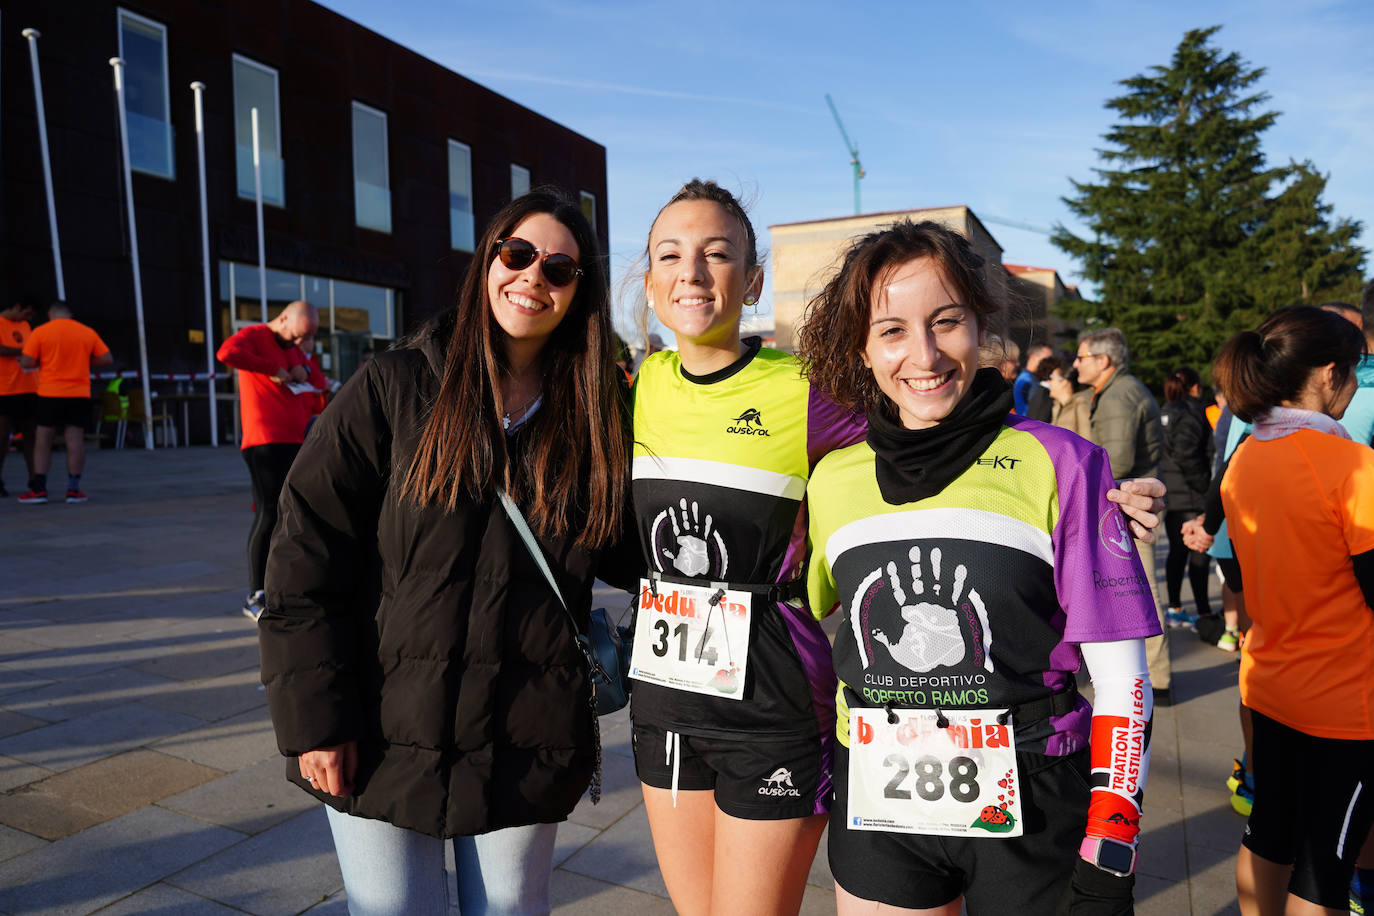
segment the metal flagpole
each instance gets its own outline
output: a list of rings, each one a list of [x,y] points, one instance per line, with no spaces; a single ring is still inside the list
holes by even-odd
[[[260,147],[259,136],[259,113],[257,107],[253,107],[250,112],[251,116],[255,189],[257,236],[258,243],[261,319],[264,324],[268,322],[267,305],[265,251]]]
[[[62,300],[66,298],[63,266],[62,265],[47,134],[45,113],[38,56],[37,41],[41,33],[34,28],[25,28],[21,34],[28,40],[33,78],[35,101],[45,188],[57,293],[57,298]]]
[[[129,152],[127,121],[125,105],[123,73],[124,61],[118,57],[111,57],[109,62],[113,70],[119,121],[123,176],[125,185],[135,303],[136,309],[141,377],[144,405],[144,418],[143,427],[146,450],[153,450],[153,439],[150,419],[152,410],[142,294],[141,289],[141,276]]]
[[[202,253],[205,315],[205,337],[208,383],[209,415],[212,447],[219,444],[217,415],[214,341],[210,277],[211,269],[208,241],[208,219],[206,181],[204,133],[203,98],[204,84],[198,80],[189,84],[194,96],[195,122],[198,155]]]

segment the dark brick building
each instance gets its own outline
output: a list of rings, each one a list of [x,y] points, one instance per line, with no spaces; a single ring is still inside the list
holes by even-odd
[[[135,0],[6,0],[0,20],[0,232],[7,297],[30,293],[49,300],[55,292],[26,27],[37,30],[66,294],[79,319],[96,327],[126,368],[137,368],[135,313],[110,56],[125,58],[134,189],[151,373],[205,371],[204,316],[193,80],[205,83],[205,131],[215,344],[236,327],[261,320],[249,109],[260,111],[269,314],[301,296],[322,307],[320,345],[328,374],[346,378],[364,346],[394,339],[449,303],[471,258],[472,242],[496,209],[529,185],[554,184],[582,197],[604,246],[607,241],[605,148],[309,0]]]

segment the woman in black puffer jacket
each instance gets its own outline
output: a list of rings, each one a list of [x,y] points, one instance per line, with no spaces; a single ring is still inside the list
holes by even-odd
[[[1212,441],[1210,426],[1199,398],[1200,377],[1193,368],[1183,367],[1167,377],[1164,384],[1166,402],[1161,411],[1163,446],[1160,464],[1161,474],[1168,491],[1165,525],[1170,547],[1166,565],[1166,577],[1168,600],[1167,620],[1171,626],[1193,626],[1197,620],[1183,613],[1181,596],[1183,575],[1186,566],[1199,615],[1212,614],[1208,597],[1209,561],[1205,554],[1189,551],[1183,542],[1182,525],[1203,511],[1210,480]]]
[[[620,542],[628,475],[628,422],[622,381],[617,377],[605,263],[578,205],[559,193],[535,191],[498,212],[478,246],[455,309],[398,349],[378,356],[349,381],[312,430],[285,483],[267,571],[267,610],[259,622],[263,678],[288,779],[326,803],[353,914],[444,913],[444,839],[454,836],[463,913],[547,913],[554,831],[586,790],[598,758],[588,676],[568,611],[585,630],[593,581]],[[504,487],[527,516],[568,605],[565,612],[500,504]],[[630,579],[638,569],[635,545],[630,544]]]

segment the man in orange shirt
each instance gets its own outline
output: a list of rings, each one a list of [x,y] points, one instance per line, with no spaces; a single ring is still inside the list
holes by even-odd
[[[271,535],[277,519],[277,502],[285,478],[303,441],[312,414],[309,400],[292,391],[289,385],[310,381],[322,389],[325,380],[317,371],[313,374],[300,344],[313,336],[318,326],[317,308],[303,301],[292,302],[271,322],[245,327],[223,342],[217,354],[219,360],[238,370],[242,433],[241,449],[250,473],[256,515],[248,537],[250,590],[242,612],[255,621],[262,613],[264,578]]]
[[[27,491],[18,498],[22,504],[48,503],[47,480],[56,428],[62,427],[65,444],[68,480],[66,503],[85,503],[88,497],[80,490],[80,477],[84,468],[84,432],[92,413],[90,367],[110,365],[113,361],[109,349],[93,329],[74,320],[70,309],[63,301],[56,301],[48,309],[49,321],[36,328],[25,343],[19,362],[23,369],[38,369],[34,471]]]
[[[27,296],[0,313],[0,469],[8,451],[11,432],[18,432],[22,437],[22,451],[28,478],[33,476],[34,423],[37,378],[35,373],[23,371],[18,361],[25,343],[32,332],[31,325],[37,314],[37,306]],[[0,478],[0,498],[9,495]]]

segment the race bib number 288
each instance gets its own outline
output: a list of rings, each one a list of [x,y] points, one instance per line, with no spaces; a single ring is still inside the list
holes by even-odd
[[[848,829],[966,837],[1014,837],[1022,834],[1019,784],[1012,722],[999,723],[998,716],[1006,710],[955,710],[942,713],[948,724],[942,726],[935,710],[893,709],[892,722],[886,709],[851,707],[849,717]]]
[[[739,700],[744,694],[750,631],[750,596],[747,592],[662,583],[651,584],[642,579],[630,674],[632,678],[681,690]]]

